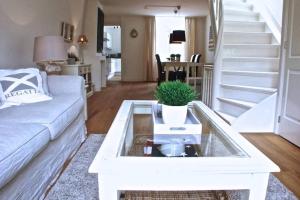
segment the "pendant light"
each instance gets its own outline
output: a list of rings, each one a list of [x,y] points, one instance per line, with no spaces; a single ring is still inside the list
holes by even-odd
[[[173,33],[170,33],[169,45],[170,44],[181,44],[181,42],[177,42],[173,40]]]
[[[173,42],[186,42],[186,40],[185,31],[183,30],[174,30],[173,33],[173,37],[172,35]]]

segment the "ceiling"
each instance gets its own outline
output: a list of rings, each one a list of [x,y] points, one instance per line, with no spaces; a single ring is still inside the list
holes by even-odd
[[[146,9],[145,8],[146,5],[163,6],[181,6],[180,12],[176,15],[183,16],[207,16],[209,12],[208,11],[208,0],[100,0],[104,8],[104,13],[107,15],[139,15],[162,16],[175,16],[174,12],[175,8],[167,7],[153,7]]]

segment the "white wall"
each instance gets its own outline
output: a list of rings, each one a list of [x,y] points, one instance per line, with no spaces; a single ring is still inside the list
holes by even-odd
[[[104,20],[104,24],[107,26],[111,26],[118,25],[120,26],[121,25],[121,21],[122,17],[121,16],[107,15],[106,15]]]
[[[254,6],[254,10],[259,12],[263,18],[266,22],[270,30],[271,30],[275,37],[278,42],[282,41],[281,40],[282,19],[283,7],[283,0],[246,0],[249,2],[253,4]]]
[[[269,11],[274,17],[279,26],[282,27],[282,22],[283,6],[283,0],[263,0],[264,2],[264,3]]]
[[[145,75],[144,58],[145,33],[145,18],[142,16],[125,16],[121,18],[122,44],[122,81],[145,81],[146,79]],[[137,30],[138,34],[138,38],[131,38],[130,33],[133,28]]]
[[[81,25],[80,24],[82,9],[80,6],[84,0],[21,0],[1,0],[0,5],[0,68],[7,68],[30,67],[34,65],[32,60],[33,58],[33,51],[34,39],[36,36],[49,35],[60,35],[60,25],[62,21],[74,24],[75,26],[75,35],[77,35]],[[66,42],[66,48],[69,46]]]

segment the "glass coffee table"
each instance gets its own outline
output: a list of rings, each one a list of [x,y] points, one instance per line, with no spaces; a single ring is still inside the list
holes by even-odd
[[[280,171],[279,167],[258,150],[220,118],[210,109],[198,100],[189,104],[189,109],[192,114],[202,125],[200,131],[195,131],[182,133],[182,127],[172,131],[154,132],[153,125],[152,110],[157,101],[127,101],[123,102],[102,145],[89,169],[89,173],[98,173],[99,198],[106,200],[119,199],[122,191],[180,191],[225,190],[249,190],[248,200],[261,200],[265,199],[270,172],[276,172]]]

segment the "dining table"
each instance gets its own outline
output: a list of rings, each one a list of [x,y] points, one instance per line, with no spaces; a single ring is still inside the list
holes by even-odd
[[[197,73],[197,67],[199,73],[202,69],[204,65],[203,63],[197,63],[189,61],[165,61],[161,63],[164,68],[165,73],[166,71],[166,80],[169,80],[169,71],[178,71],[182,69],[185,70],[187,75],[185,80],[187,84],[190,84],[192,80],[193,84],[193,85],[196,89],[197,80],[202,80],[202,76]],[[191,71],[191,77],[190,74],[190,69]]]

